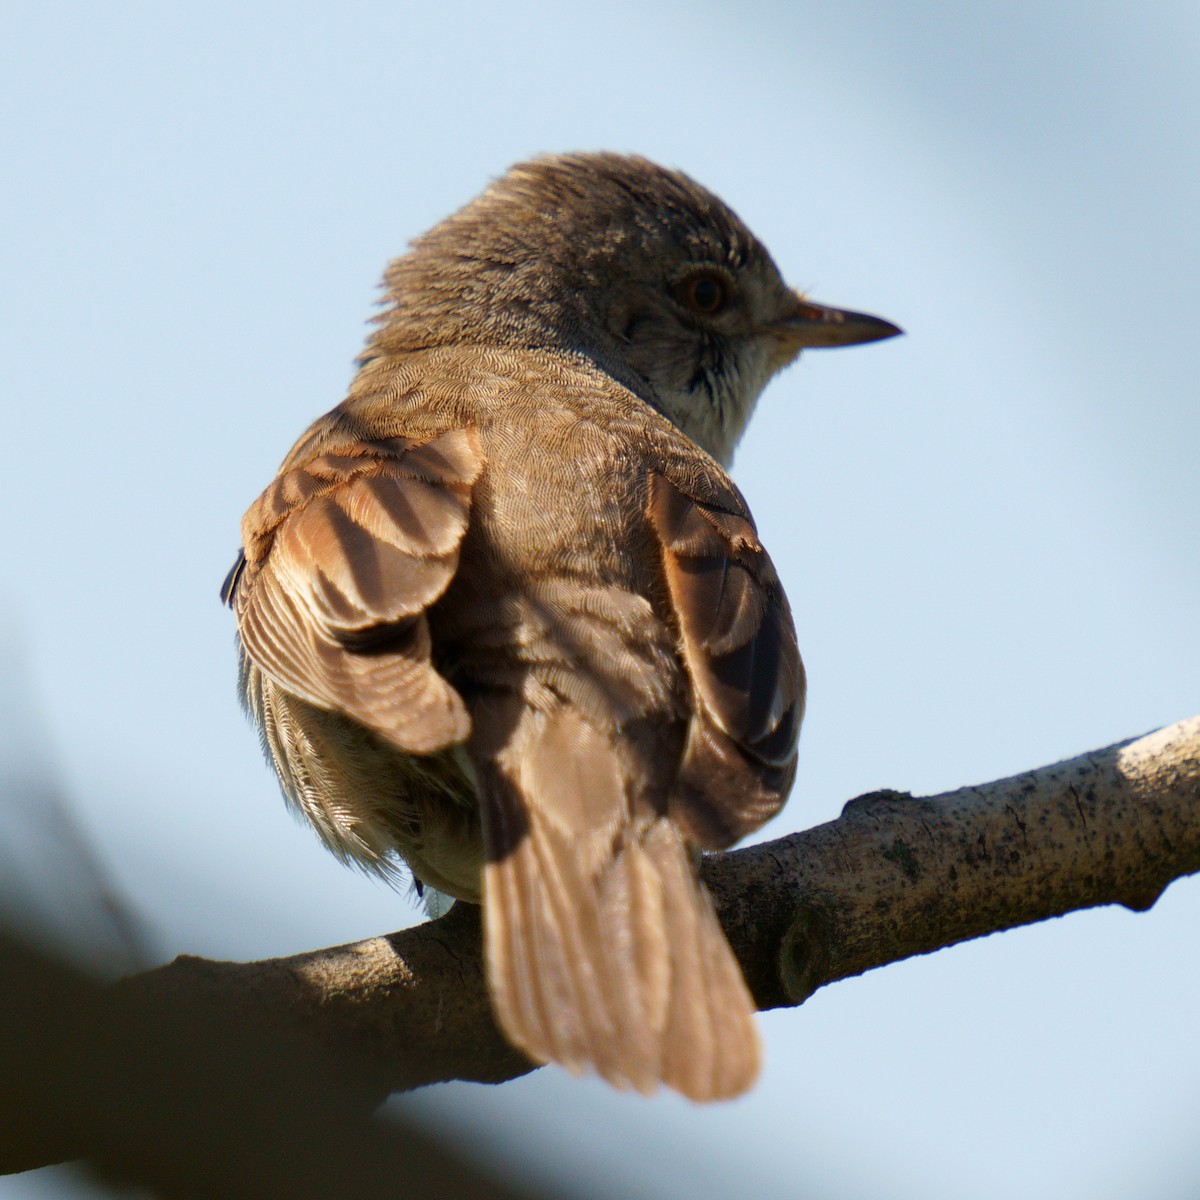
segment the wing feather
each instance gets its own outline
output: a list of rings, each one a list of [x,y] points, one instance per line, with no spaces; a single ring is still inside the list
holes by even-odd
[[[232,571],[226,589],[234,608],[245,653],[262,672],[288,692],[324,710],[341,711],[411,753],[426,753],[466,739],[471,724],[460,696],[433,668],[426,611],[445,591],[457,570],[460,546],[467,529],[472,488],[484,465],[475,431],[458,428],[421,444],[402,438],[355,443],[288,467],[248,512],[243,525],[244,563]]]
[[[708,849],[723,848],[758,827],[781,806],[793,778],[799,728],[804,709],[805,677],[787,601],[772,564],[748,516],[735,511],[742,506],[730,489],[725,507],[695,499],[661,474],[650,477],[649,516],[661,547],[664,576],[693,693],[693,712],[683,764],[672,800],[672,812],[691,840]]]

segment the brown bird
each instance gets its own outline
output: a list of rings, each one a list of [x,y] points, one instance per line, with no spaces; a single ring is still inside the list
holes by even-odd
[[[777,812],[792,782],[806,685],[787,600],[743,499],[724,469],[764,384],[804,348],[864,343],[900,332],[885,320],[822,306],[787,288],[767,251],[725,204],[684,175],[636,157],[580,153],[519,164],[388,267],[385,302],[347,398],[308,429],[242,523],[243,549],[222,592],[238,617],[241,692],[286,795],[339,858],[391,877],[405,863],[420,885],[483,906],[488,979],[497,1017],[509,1039],[534,1059],[595,1070],[615,1085],[650,1092],[661,1082],[698,1101],[734,1096],[753,1083],[760,1059],[753,1002],[696,871],[697,852],[727,847]]]

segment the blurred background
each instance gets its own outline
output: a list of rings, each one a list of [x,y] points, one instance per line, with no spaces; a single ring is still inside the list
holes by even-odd
[[[8,916],[115,970],[135,941],[152,962],[183,952],[232,959],[281,955],[381,933],[422,918],[411,899],[341,868],[287,813],[234,698],[233,622],[216,593],[237,548],[239,520],[306,423],[342,398],[387,259],[515,160],[549,149],[628,149],[684,169],[724,197],[768,244],[788,279],[824,301],[884,314],[909,336],[852,352],[812,353],[769,388],[734,466],[792,600],[812,688],[796,789],[768,838],[833,818],[853,795],[884,785],[926,794],[1012,774],[1200,712],[1200,422],[1192,322],[1200,308],[1200,11],[1193,2],[1119,3],[736,3],[677,0],[475,3],[7,3],[0,40],[3,415],[5,546],[0,621],[0,895]],[[549,1068],[498,1089],[456,1084],[392,1103],[568,1195],[916,1200],[1182,1200],[1200,1191],[1198,1024],[1200,879],[1178,881],[1148,914],[1097,910],[957,947],[823,989],[802,1008],[763,1016],[768,1061],[760,1087],[741,1102],[701,1111],[668,1095],[646,1102]],[[90,1196],[68,1170],[0,1179],[0,1197]]]

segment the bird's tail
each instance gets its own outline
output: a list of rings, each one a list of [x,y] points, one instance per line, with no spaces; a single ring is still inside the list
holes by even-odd
[[[609,737],[566,708],[550,716],[525,710],[510,744],[480,772],[486,846],[485,921],[489,980],[500,1025],[515,1044],[536,1060],[558,1062],[577,1073],[591,1067],[613,1085],[649,1093],[661,1083],[698,1102],[728,1098],[747,1090],[758,1074],[760,1053],[753,1001],[678,829],[664,813],[641,810],[630,798],[631,783]]]

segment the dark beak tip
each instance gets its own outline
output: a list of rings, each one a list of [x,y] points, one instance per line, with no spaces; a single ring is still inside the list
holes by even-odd
[[[870,314],[851,312],[840,312],[836,310],[830,313],[830,319],[827,328],[830,346],[859,345],[885,340],[902,335],[904,331],[892,322]]]
[[[876,318],[878,325],[878,329],[869,340],[874,341],[884,340],[899,336],[905,336],[905,330],[897,325],[881,318]]]

